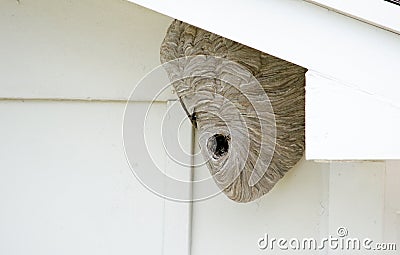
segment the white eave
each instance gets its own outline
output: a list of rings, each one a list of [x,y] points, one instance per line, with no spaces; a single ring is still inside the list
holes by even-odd
[[[339,12],[332,10],[342,7],[334,4],[340,1],[314,1],[332,8],[328,8],[308,2],[296,0],[256,0],[236,1],[220,0],[216,1],[206,0],[201,1],[175,0],[164,1],[146,0],[130,0],[130,1],[169,16],[186,22],[308,68],[306,90],[306,158],[311,159],[326,160],[361,159],[400,159],[400,75],[397,71],[400,67],[400,54],[399,15],[395,17],[391,16],[400,13],[400,7],[386,2],[384,7],[393,11],[385,14],[377,10],[381,15],[389,15],[390,24],[374,19],[369,22],[368,16],[360,18],[360,13],[354,14],[354,7]]]
[[[400,0],[353,0],[349,1],[327,0],[305,0],[327,8],[332,10],[365,22],[382,28],[400,34]]]

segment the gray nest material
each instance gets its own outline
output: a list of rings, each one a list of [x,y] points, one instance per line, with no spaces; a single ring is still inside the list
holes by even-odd
[[[270,191],[273,187],[301,158],[304,151],[305,129],[305,68],[296,65],[183,22],[176,20],[170,25],[160,50],[161,60],[183,107],[194,125],[198,130],[200,147],[207,166],[216,183],[229,198],[238,202],[248,202],[258,198]]]

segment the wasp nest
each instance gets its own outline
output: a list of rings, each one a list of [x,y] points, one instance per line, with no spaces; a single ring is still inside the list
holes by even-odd
[[[162,61],[182,105],[199,134],[199,144],[207,166],[216,183],[230,199],[239,202],[248,202],[258,198],[271,190],[278,180],[300,160],[304,152],[305,124],[305,68],[296,65],[183,22],[175,20],[168,29],[160,51]]]

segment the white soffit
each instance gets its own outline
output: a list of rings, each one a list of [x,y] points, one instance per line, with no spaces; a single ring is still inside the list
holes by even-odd
[[[355,18],[366,22],[383,28],[394,32],[400,34],[400,0],[353,0],[349,1],[331,0],[306,0],[314,3]]]
[[[305,1],[287,0],[270,0],[260,1],[256,0],[238,1],[219,0],[187,1],[172,0],[166,1],[144,0],[129,0],[138,4],[174,18],[181,20],[252,47],[308,68],[306,104],[306,152],[307,159],[329,159],[333,160],[350,159],[375,159],[400,158],[400,149],[395,146],[400,144],[400,122],[399,118],[400,106],[400,76],[396,69],[400,66],[400,35]],[[342,86],[332,94],[332,86]],[[312,89],[308,82],[312,80]],[[367,100],[364,95],[370,95]],[[372,116],[370,111],[373,104]]]

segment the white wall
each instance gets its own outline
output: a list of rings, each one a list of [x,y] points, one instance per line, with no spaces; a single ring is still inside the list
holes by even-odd
[[[0,254],[14,255],[21,254],[135,254],[139,253],[162,254],[163,246],[165,201],[148,190],[138,182],[131,172],[124,154],[122,136],[122,125],[125,102],[135,85],[146,73],[159,64],[158,49],[170,19],[124,1],[112,0],[103,1],[89,0],[80,1],[24,0],[22,1],[0,1],[0,99]],[[167,108],[166,102],[155,105],[151,126],[159,127]],[[144,148],[138,146],[134,153],[142,168],[154,167]],[[140,113],[146,110],[146,103],[133,102],[130,106]],[[142,122],[131,131],[139,139],[143,132]],[[158,129],[149,134],[158,137]]]
[[[292,238],[317,237],[325,236],[327,230],[328,198],[329,164],[324,164],[301,160],[298,165],[287,174],[274,188],[271,192],[257,201],[246,204],[240,204],[231,201],[221,194],[211,199],[193,204],[193,240],[192,255],[209,254],[268,254],[267,251],[263,251],[258,248],[257,241],[267,233],[276,237]],[[203,173],[202,169],[198,169],[195,173]],[[194,193],[196,193],[196,185],[194,185]]]
[[[222,195],[191,205],[164,200],[143,187],[132,174],[124,155],[122,135],[122,125],[125,102],[134,86],[146,73],[159,64],[159,46],[171,19],[125,1],[115,0],[98,1],[92,0],[21,0],[0,2],[0,71],[0,135],[0,254],[14,255],[33,254],[176,254],[239,254],[266,254],[257,248],[257,240],[266,233],[279,237],[309,237],[322,238],[335,233],[337,226],[346,225],[351,234],[370,237],[385,241],[400,241],[399,166],[399,161],[323,163],[303,160],[280,181],[271,193],[252,203],[240,204],[232,202]],[[152,148],[162,148],[159,129],[170,104],[164,101],[156,104],[151,119],[152,130],[148,131],[154,143]],[[138,146],[135,150],[135,165],[147,170],[154,166],[145,149]],[[130,105],[139,116],[145,112],[150,95],[142,95]],[[158,159],[166,162],[164,170],[173,172],[179,170],[160,150]],[[140,120],[131,133],[140,140],[144,131],[142,124]],[[209,175],[204,167],[195,169],[195,178]],[[176,118],[166,118],[171,126],[171,135],[178,131],[172,124],[179,122]],[[187,145],[191,138],[186,125],[183,141]],[[302,254],[316,254],[305,250]],[[194,185],[193,193],[199,192]]]
[[[2,140],[0,147],[0,254],[133,254],[138,251],[154,250],[154,254],[161,254],[163,217],[163,200],[147,190],[134,178],[126,162],[122,146],[121,121],[124,108],[124,103],[114,103],[2,101],[0,105],[0,114],[2,122],[0,129]],[[145,151],[138,149],[137,157],[146,157]],[[136,107],[140,111],[145,111],[145,105],[138,103]],[[160,115],[165,109],[165,104],[159,104]],[[153,167],[150,162],[142,167]]]
[[[23,0],[19,1],[0,1],[0,28],[2,40],[0,41],[1,98],[65,98],[96,99],[127,99],[134,85],[148,72],[159,64],[159,46],[171,19],[165,16],[159,15],[144,8],[121,0],[108,0],[104,1],[90,0],[77,1],[61,0],[56,1],[46,0]]]
[[[214,255],[223,254],[356,254],[398,254],[400,242],[400,202],[398,198],[400,193],[400,161],[360,162],[342,162],[318,163],[302,159],[275,187],[272,191],[258,200],[247,204],[240,204],[231,201],[221,194],[211,199],[194,203],[193,208],[192,255],[208,254]],[[274,249],[259,249],[257,241],[266,234],[271,238],[284,238],[288,240],[292,238],[314,238],[318,241],[331,235],[337,238],[337,230],[341,227],[345,227],[348,231],[348,238],[371,238],[374,242],[397,243],[397,251],[382,252],[361,250],[302,250],[298,251]],[[195,170],[197,180],[207,176],[205,167],[200,167]],[[197,190],[194,183],[194,195]]]

